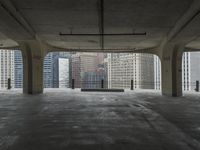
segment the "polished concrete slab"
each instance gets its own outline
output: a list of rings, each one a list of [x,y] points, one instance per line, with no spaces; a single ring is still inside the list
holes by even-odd
[[[92,92],[80,92],[80,90],[62,89],[63,90],[51,89],[47,89],[44,94],[38,95],[27,95],[21,94],[19,90],[4,91],[0,92],[0,150],[134,150],[200,150],[200,93],[186,93],[184,97],[176,98],[161,96],[159,92],[147,90],[139,91],[125,91],[124,93]]]

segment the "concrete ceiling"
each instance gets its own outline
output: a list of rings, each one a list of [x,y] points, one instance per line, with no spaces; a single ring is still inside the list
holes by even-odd
[[[101,0],[0,0],[0,47],[9,47],[16,46],[19,41],[29,40],[37,38],[53,46],[64,48],[83,49],[101,49],[102,36],[62,36],[58,33],[69,34],[97,34],[102,33],[102,26],[105,34],[142,33],[146,32],[146,35],[134,35],[104,36],[104,48],[107,49],[128,49],[142,49],[155,47],[159,45],[171,32],[177,28],[178,24],[182,17],[186,16],[186,21],[180,27],[170,40],[179,41],[186,41],[188,47],[200,48],[200,36],[199,38],[200,31],[199,27],[200,23],[200,17],[199,13],[187,17],[187,14],[194,9],[191,9],[196,1],[190,0],[104,0],[103,11],[101,8]],[[103,13],[103,23],[102,20],[102,11]]]

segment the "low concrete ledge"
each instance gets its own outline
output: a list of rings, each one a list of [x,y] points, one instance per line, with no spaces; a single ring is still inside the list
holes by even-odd
[[[124,92],[124,89],[81,89],[82,92]]]

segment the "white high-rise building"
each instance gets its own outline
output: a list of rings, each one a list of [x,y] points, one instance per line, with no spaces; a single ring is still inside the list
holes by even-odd
[[[107,63],[108,70],[107,68],[108,78],[108,88],[130,88],[131,84],[131,80],[135,81],[134,82],[134,87],[136,88],[140,85],[136,82],[139,81],[138,76],[138,72],[135,71],[137,70],[136,68],[137,66],[135,65],[138,60],[137,57],[137,55],[132,53],[128,54],[129,53],[120,54],[122,53],[112,54],[112,53],[107,55],[107,59],[108,65]]]
[[[69,59],[65,58],[59,58],[59,88],[65,88],[69,87]]]
[[[154,79],[155,85],[154,89],[156,90],[160,90],[161,88],[161,64],[160,60],[158,56],[154,55]]]
[[[150,54],[127,53],[114,53],[112,54],[108,54],[107,60],[107,64],[108,70],[107,69],[108,75],[108,88],[129,88],[130,90],[131,84],[131,80],[133,80],[134,89],[135,88],[154,89],[154,56]]]
[[[191,61],[190,56],[190,52],[185,52],[184,54],[183,52],[182,61],[182,82],[183,80],[182,85],[182,87],[184,91],[188,91],[191,90],[191,83],[190,85],[191,81],[191,73],[190,68],[191,70],[190,65]]]
[[[190,83],[191,87],[190,85],[191,89],[189,90],[195,90],[196,86],[196,81],[200,81],[200,52],[190,52],[190,75],[189,73],[190,77]]]
[[[52,88],[53,86],[53,53],[48,53],[45,57],[43,64],[43,82],[44,88]]]
[[[15,80],[14,76],[15,72],[14,67],[14,51],[12,50],[0,50],[0,88],[7,88],[8,86],[7,87],[8,82],[8,78],[12,79],[11,80],[11,86],[14,87]]]
[[[182,67],[182,86],[184,91],[194,91],[196,87],[196,81],[200,81],[200,52],[185,52],[184,54],[183,52]]]

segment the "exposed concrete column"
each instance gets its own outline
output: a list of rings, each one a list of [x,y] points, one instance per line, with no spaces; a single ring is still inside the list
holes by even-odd
[[[162,93],[163,95],[172,96],[182,96],[182,55],[184,48],[184,46],[180,45],[175,45],[171,44],[173,45],[166,45],[162,50],[161,58],[162,74],[161,72],[162,78]]]
[[[23,62],[24,69],[23,70],[23,92],[27,94],[38,94],[43,92],[43,69],[44,51],[42,50],[42,46],[39,42],[35,41],[30,41],[32,42],[26,42],[20,43],[21,48],[22,52]]]

